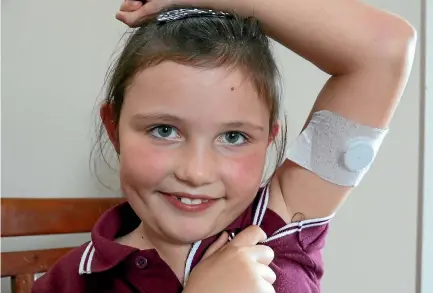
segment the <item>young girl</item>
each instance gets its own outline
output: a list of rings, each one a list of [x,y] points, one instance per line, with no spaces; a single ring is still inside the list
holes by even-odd
[[[286,293],[320,292],[320,280],[323,274],[321,255],[329,220],[354,186],[358,184],[373,161],[407,81],[413,58],[416,35],[413,29],[405,20],[356,1],[336,0],[264,0],[154,0],[144,3],[126,0],[116,17],[132,27],[139,27],[131,36],[111,73],[106,100],[100,109],[103,125],[119,157],[121,186],[127,202],[106,212],[92,230],[92,240],[64,257],[34,285],[33,293],[90,292],[202,293],[225,292],[273,292]],[[303,132],[291,146],[286,159],[278,163],[278,168],[267,184],[261,184],[268,146],[276,140],[279,129],[278,116],[280,105],[277,84],[277,72],[266,34],[313,63],[331,76],[319,95]],[[203,8],[164,10],[175,6]],[[280,158],[285,158],[283,144],[279,144]]]

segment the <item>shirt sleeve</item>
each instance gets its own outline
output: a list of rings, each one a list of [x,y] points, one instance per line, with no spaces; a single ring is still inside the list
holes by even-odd
[[[83,280],[78,274],[78,270],[80,257],[86,246],[87,242],[85,245],[75,248],[61,258],[45,273],[34,282],[31,292],[34,293],[50,293],[83,292],[81,284]]]
[[[322,253],[329,227],[329,223],[333,215],[324,218],[310,219],[302,221],[290,223],[286,223],[278,214],[267,208],[267,203],[269,199],[269,191],[262,194],[263,199],[259,200],[256,209],[256,219],[258,219],[254,224],[260,225],[268,237],[264,244],[272,248],[275,255],[273,262],[270,266],[276,274],[277,278],[274,287],[277,293],[320,293],[320,282],[324,272]]]

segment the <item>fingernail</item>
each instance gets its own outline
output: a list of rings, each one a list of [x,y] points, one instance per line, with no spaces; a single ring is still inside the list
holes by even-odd
[[[235,235],[233,232],[226,231],[228,234],[228,241],[232,241],[234,239]]]

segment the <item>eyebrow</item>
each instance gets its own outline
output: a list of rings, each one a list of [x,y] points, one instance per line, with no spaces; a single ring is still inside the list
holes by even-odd
[[[237,122],[233,122],[225,123],[224,126],[228,128],[249,128],[254,129],[260,131],[264,131],[264,129],[262,126],[247,122],[239,121],[235,121]]]
[[[154,120],[162,122],[173,123],[173,122],[178,123],[182,122],[183,120],[179,117],[172,115],[168,114],[154,113],[150,113],[148,114],[136,114],[132,117],[131,121],[135,122],[151,120]]]
[[[132,118],[131,122],[137,122],[150,120],[155,121],[162,123],[181,123],[185,120],[175,115],[168,114],[156,113],[150,113],[148,114],[135,114]],[[223,123],[223,128],[229,128],[238,129],[247,128],[263,132],[265,127],[249,122],[241,121],[232,121],[234,122]]]

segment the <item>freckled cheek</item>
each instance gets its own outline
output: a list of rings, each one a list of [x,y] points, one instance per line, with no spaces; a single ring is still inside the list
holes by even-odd
[[[170,155],[170,152],[164,151],[148,142],[144,143],[125,142],[121,144],[120,163],[120,176],[123,184],[129,185],[135,189],[152,188],[156,187],[163,179],[173,173],[173,167],[175,163],[175,157]]]

